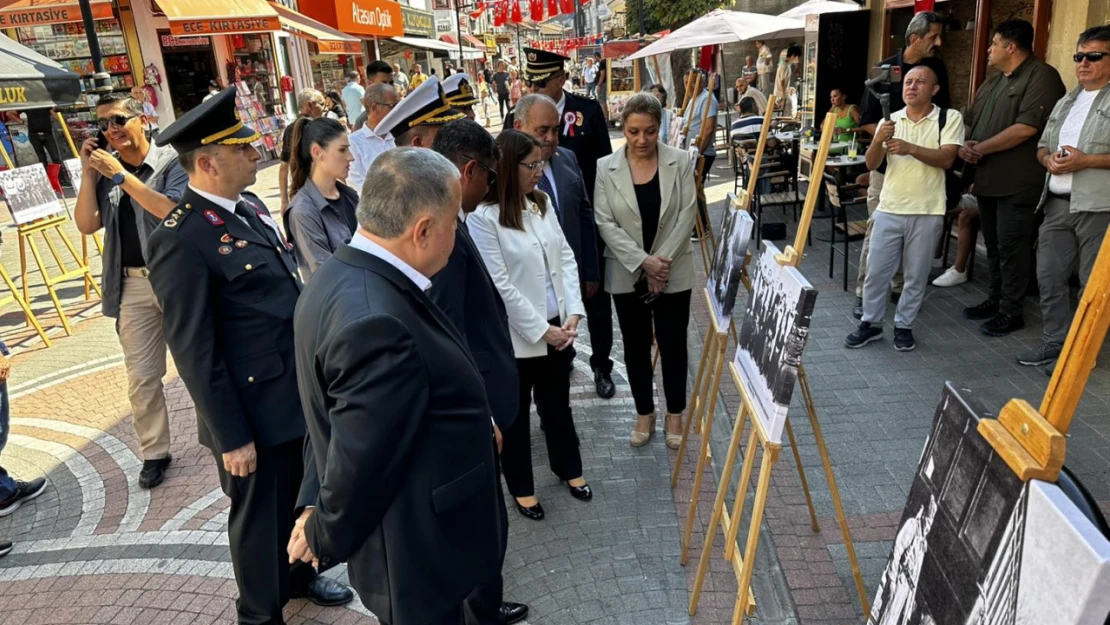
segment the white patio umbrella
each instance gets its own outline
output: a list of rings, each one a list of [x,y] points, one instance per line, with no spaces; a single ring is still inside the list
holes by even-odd
[[[629,56],[629,60],[667,53],[678,50],[743,41],[758,38],[771,39],[800,36],[804,34],[804,19],[791,19],[770,15],[717,9],[677,30]]]
[[[800,18],[804,19],[806,15],[839,12],[855,11],[860,9],[860,5],[853,2],[843,2],[831,0],[807,0],[807,1],[781,14],[777,17],[788,18]]]

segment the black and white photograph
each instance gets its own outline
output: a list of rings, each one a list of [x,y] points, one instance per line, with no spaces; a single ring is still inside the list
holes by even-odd
[[[751,289],[743,322],[739,329],[735,365],[752,395],[757,416],[772,442],[780,442],[797,376],[797,370],[808,337],[817,291],[796,268],[779,264],[774,257],[782,252],[768,241],[751,275]]]
[[[82,177],[81,161],[77,158],[72,158],[63,161],[63,164],[71,182],[75,196],[80,192]]]
[[[37,219],[61,213],[63,209],[59,200],[49,181],[45,170],[41,163],[9,170],[0,171],[0,188],[3,192],[14,221],[17,225],[31,222]]]
[[[719,328],[723,331],[727,330],[741,285],[748,245],[751,235],[754,222],[748,211],[735,209],[735,196],[730,195],[724,213],[720,236],[710,269],[710,274],[707,286],[713,305]]]
[[[1052,623],[1058,625],[1103,625],[1110,610],[1110,598],[1094,591],[1110,582],[1110,543],[1057,485],[1034,481],[1024,485],[977,430],[980,419],[991,416],[966,389],[958,389],[950,383],[945,386],[886,567],[880,581],[868,623],[872,625],[962,624],[967,625],[1016,625],[1020,623]]]

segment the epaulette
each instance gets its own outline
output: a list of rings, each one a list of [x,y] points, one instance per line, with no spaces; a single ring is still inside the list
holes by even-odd
[[[181,222],[193,212],[190,204],[183,205],[179,205],[163,220],[162,225],[167,228],[174,229],[178,227]]]

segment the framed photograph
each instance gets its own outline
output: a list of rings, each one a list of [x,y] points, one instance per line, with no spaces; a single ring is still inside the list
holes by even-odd
[[[741,284],[741,278],[754,224],[749,212],[735,208],[735,196],[731,195],[725,208],[721,232],[712,262],[707,286],[713,305],[719,328],[727,331]]]

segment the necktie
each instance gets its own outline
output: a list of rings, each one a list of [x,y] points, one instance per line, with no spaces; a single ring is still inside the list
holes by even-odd
[[[248,226],[267,241],[272,242],[267,233],[268,228],[261,222],[251,205],[244,201],[239,201],[235,207],[235,213],[245,221]]]
[[[550,198],[551,203],[555,210],[557,215],[561,217],[561,213],[552,185],[545,171],[541,176],[537,186],[541,190]]]

